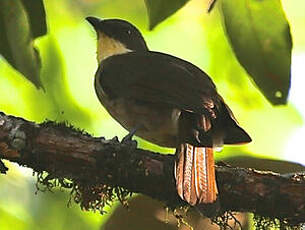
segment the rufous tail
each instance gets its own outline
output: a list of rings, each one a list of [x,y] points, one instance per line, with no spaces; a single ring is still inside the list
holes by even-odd
[[[175,171],[176,185],[177,191],[180,197],[191,205],[195,205],[201,203],[212,203],[216,201],[218,192],[217,189],[215,174],[215,169],[213,152],[213,148],[200,147],[196,147],[189,144],[182,144],[177,150],[177,160],[175,166]]]

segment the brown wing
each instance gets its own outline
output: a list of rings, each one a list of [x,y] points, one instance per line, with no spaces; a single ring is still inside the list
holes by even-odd
[[[142,101],[167,103],[182,109],[202,114],[208,113],[204,106],[205,103],[217,103],[217,94],[215,86],[209,77],[205,73],[195,66],[187,62],[169,55],[153,52],[148,52],[138,53],[132,52],[123,55],[119,55],[108,58],[102,62],[97,74],[101,85],[106,93],[111,97],[128,97]],[[198,72],[200,75],[191,72]]]

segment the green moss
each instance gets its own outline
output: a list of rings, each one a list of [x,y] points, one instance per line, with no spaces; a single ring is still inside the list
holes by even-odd
[[[301,230],[304,225],[302,224],[294,225],[288,221],[283,219],[272,218],[259,216],[260,215],[255,214],[253,219],[254,221],[254,225],[256,230],[271,230],[275,229],[286,230]]]
[[[70,191],[70,197],[68,202],[68,206],[70,206],[72,201],[80,205],[80,209],[88,211],[98,211],[102,214],[106,213],[104,211],[105,206],[111,206],[113,202],[119,200],[123,206],[128,207],[128,198],[133,194],[127,190],[117,186],[112,186],[99,184],[95,184],[87,181],[72,181],[65,178],[57,178],[45,172],[36,172],[37,180],[36,186],[37,190],[43,192],[48,191],[52,191],[57,188],[60,189],[65,189]]]

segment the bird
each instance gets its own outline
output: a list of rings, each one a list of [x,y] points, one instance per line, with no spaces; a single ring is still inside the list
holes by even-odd
[[[251,138],[244,129],[240,126],[229,107],[218,93],[215,85],[210,77],[198,67],[187,61],[169,54],[149,50],[144,38],[140,31],[128,21],[120,19],[101,19],[97,17],[90,16],[85,19],[93,26],[97,36],[97,53],[98,68],[95,75],[94,85],[98,99],[112,117],[125,128],[129,131],[128,139],[135,135],[157,145],[164,147],[176,148],[175,166],[173,172],[175,178],[177,194],[183,200],[193,207],[199,204],[214,204],[218,199],[218,191],[215,174],[214,149],[221,147],[225,144],[241,144],[251,142]]]

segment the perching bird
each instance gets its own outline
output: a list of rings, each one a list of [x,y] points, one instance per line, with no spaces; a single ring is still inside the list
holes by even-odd
[[[161,146],[176,148],[176,154],[177,158],[175,168],[176,188],[180,197],[191,205],[212,203],[216,201],[218,192],[215,176],[213,148],[222,146],[224,144],[235,144],[251,142],[251,138],[238,124],[231,111],[217,91],[215,85],[207,74],[191,63],[176,57],[166,54],[149,50],[144,39],[139,30],[127,21],[116,19],[101,20],[95,17],[87,17],[88,22],[94,27],[97,34],[97,58],[99,66],[95,76],[95,87],[98,98],[103,105],[112,116],[116,120],[125,128],[136,135],[148,141]]]

